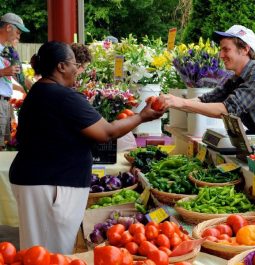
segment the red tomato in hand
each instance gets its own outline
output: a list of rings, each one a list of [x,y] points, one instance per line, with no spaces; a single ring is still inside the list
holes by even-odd
[[[229,216],[228,217],[226,221],[227,225],[229,225],[232,229],[235,234],[236,234],[239,229],[246,225],[248,225],[248,222],[243,216],[235,214],[233,214]]]
[[[0,253],[2,254],[4,261],[4,263],[8,264],[13,262],[14,260],[14,258],[16,254],[16,249],[14,245],[12,243],[8,242],[1,242],[0,245]]]
[[[226,224],[220,224],[215,227],[218,231],[219,229],[220,234],[226,234],[230,236],[228,237],[232,237],[233,233],[233,232],[230,226]]]
[[[154,102],[152,102],[151,106],[153,110],[158,111],[162,111],[164,108],[164,99],[160,97],[157,97]]]
[[[220,231],[218,229],[214,228],[208,228],[204,230],[202,234],[202,237],[213,236],[217,238],[218,238],[219,234],[220,236]]]
[[[252,158],[250,159],[255,160],[255,154],[251,154],[250,156],[249,154],[249,158]]]
[[[24,265],[49,265],[50,263],[50,254],[47,249],[41,246],[34,246],[30,248],[29,248],[24,255],[23,261]]]

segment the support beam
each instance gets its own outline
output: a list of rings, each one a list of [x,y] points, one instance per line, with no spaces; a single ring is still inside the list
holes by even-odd
[[[52,40],[65,42],[69,44],[77,40],[77,0],[47,0],[48,8],[48,41]]]
[[[84,0],[78,0],[78,41],[79,43],[83,43],[85,42],[84,31],[85,20],[84,19]]]

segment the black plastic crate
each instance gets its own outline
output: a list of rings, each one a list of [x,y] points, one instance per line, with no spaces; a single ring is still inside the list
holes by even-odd
[[[107,143],[98,143],[93,145],[92,150],[93,160],[93,164],[115,164],[117,161],[117,140],[113,140]]]

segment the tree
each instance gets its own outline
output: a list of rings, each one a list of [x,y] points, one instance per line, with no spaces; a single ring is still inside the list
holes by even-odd
[[[181,15],[180,11],[175,12],[179,0],[145,0],[141,1],[131,0],[111,0],[107,1],[95,0],[85,0],[85,24],[86,42],[90,42],[94,39],[100,40],[108,35],[113,35],[118,38],[127,37],[131,33],[138,38],[139,41],[145,35],[156,38],[160,37],[165,41],[167,40],[169,28],[176,27],[180,27],[180,19]]]
[[[42,43],[41,42],[47,41],[47,0],[25,0],[27,1],[19,0],[9,0],[7,1],[1,1],[0,5],[1,15],[6,14],[4,13],[10,12],[14,13],[20,16],[23,20],[26,26],[26,27],[30,29],[30,33],[22,34],[21,38],[23,42]]]
[[[247,27],[255,31],[255,23],[254,18],[255,2],[248,0],[227,0],[229,1],[221,0],[193,0],[192,8],[188,23],[183,34],[182,39],[185,43],[193,42],[197,42],[200,36],[206,39],[208,38],[212,38],[212,35],[215,30],[221,31],[225,31],[229,28],[235,24],[239,24]]]

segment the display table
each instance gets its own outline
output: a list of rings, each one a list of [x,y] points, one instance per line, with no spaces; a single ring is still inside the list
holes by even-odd
[[[11,164],[17,153],[18,152],[12,151],[2,151],[0,154],[0,225],[7,225],[17,227],[18,225],[18,218],[16,201],[14,197],[10,186],[9,177],[9,169]],[[115,164],[99,165],[105,167],[106,174],[116,175],[120,172],[129,171],[130,165],[124,157],[124,152],[117,153],[117,163]]]

